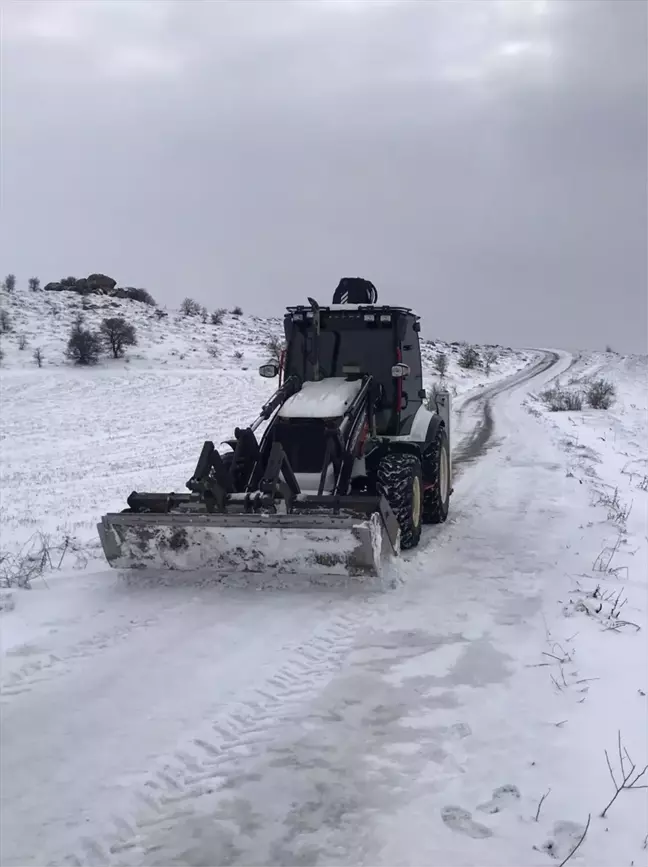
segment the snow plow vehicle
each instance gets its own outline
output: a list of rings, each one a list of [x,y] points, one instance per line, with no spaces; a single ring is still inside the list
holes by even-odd
[[[383,564],[401,551],[418,546],[423,524],[446,521],[451,491],[450,394],[439,391],[432,402],[425,399],[419,338],[420,318],[408,307],[379,305],[374,284],[359,278],[342,278],[329,306],[321,306],[310,297],[306,305],[287,307],[284,317],[285,347],[280,359],[261,365],[260,376],[278,379],[279,386],[250,426],[236,429],[220,452],[212,441],[205,442],[185,493],[132,492],[123,511],[104,515],[97,528],[107,562],[116,569],[195,570],[363,575],[381,575]]]

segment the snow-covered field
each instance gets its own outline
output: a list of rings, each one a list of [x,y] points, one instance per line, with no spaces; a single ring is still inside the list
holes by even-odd
[[[12,591],[15,609],[2,611],[2,797],[0,841],[2,864],[221,865],[560,865],[588,830],[569,864],[597,867],[646,863],[647,790],[622,790],[601,819],[615,792],[605,752],[619,784],[631,756],[638,774],[646,763],[648,669],[645,650],[648,563],[646,467],[647,359],[614,355],[510,352],[487,378],[450,367],[449,382],[457,388],[455,426],[460,464],[448,523],[426,529],[420,547],[397,560],[389,586],[312,586],[305,580],[265,590],[233,583],[148,586],[124,582],[97,561],[75,571],[71,553],[29,591]],[[2,337],[2,546],[13,549],[35,531],[70,532],[87,552],[99,514],[120,506],[130,489],[184,487],[204,437],[218,439],[255,414],[272,385],[236,366],[241,360],[204,358],[181,367],[194,323],[174,323],[174,359],[155,356],[157,320],[134,358],[82,372],[58,363],[37,370],[9,336]],[[619,396],[610,410],[549,413],[536,397],[556,375],[575,381],[594,372],[615,382]],[[261,355],[251,319],[221,325],[221,339],[236,333],[245,354]],[[21,327],[49,340],[47,353],[54,359],[56,339],[34,309]]]

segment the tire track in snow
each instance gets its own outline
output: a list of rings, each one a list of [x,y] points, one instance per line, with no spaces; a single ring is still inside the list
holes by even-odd
[[[42,655],[5,674],[0,683],[0,707],[7,706],[19,696],[30,692],[33,688],[70,674],[84,661],[110,651],[141,631],[149,629],[190,603],[185,599],[177,599],[166,602],[154,610],[147,603],[146,612],[138,616],[132,616],[122,624],[117,624],[108,628],[94,627],[99,630],[88,632],[79,636],[67,646],[59,649],[44,650]],[[15,650],[7,655],[15,656],[19,654]],[[123,604],[123,600],[116,604]]]
[[[523,384],[546,372],[560,360],[560,355],[556,352],[545,351],[539,360],[513,375],[497,382],[468,397],[462,404],[458,412],[459,418],[467,407],[481,404],[481,418],[466,439],[459,445],[457,453],[454,459],[454,464],[460,467],[473,462],[484,454],[490,445],[495,428],[491,402],[493,398],[511,390],[515,387]]]
[[[73,664],[92,657],[109,649],[124,639],[128,638],[134,631],[152,626],[161,618],[159,616],[134,619],[127,625],[104,631],[80,640],[68,649],[60,653],[49,653],[45,659],[37,659],[24,665],[4,678],[0,687],[0,706],[5,705],[13,698],[30,691],[33,687],[71,673]]]
[[[476,407],[481,411],[473,426],[453,448],[453,484],[464,477],[465,470],[470,466],[469,485],[452,497],[449,520],[442,525],[424,526],[422,539],[418,547],[402,554],[402,561],[409,567],[416,565],[418,555],[433,546],[437,548],[451,540],[454,527],[470,512],[479,489],[479,472],[475,472],[476,466],[494,444],[493,435],[496,429],[493,402],[497,398],[547,372],[561,360],[561,353],[542,349],[540,357],[523,369],[484,388],[462,399],[455,413],[455,429],[459,427],[465,411],[471,407]]]
[[[111,817],[110,827],[102,833],[82,837],[74,851],[60,859],[48,861],[50,867],[61,865],[105,865],[115,867],[139,863],[150,854],[145,841],[148,833],[193,815],[199,803],[208,798],[217,798],[233,773],[240,777],[242,763],[248,762],[261,754],[279,727],[298,715],[304,704],[318,695],[323,687],[342,666],[347,655],[355,643],[358,630],[384,611],[386,603],[370,601],[360,608],[353,604],[295,650],[281,667],[260,687],[255,688],[215,718],[205,723],[172,756],[159,758],[157,766],[134,794],[132,808]]]

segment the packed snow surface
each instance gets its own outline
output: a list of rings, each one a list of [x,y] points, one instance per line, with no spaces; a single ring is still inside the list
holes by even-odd
[[[296,865],[559,865],[580,844],[568,863],[593,867],[646,864],[647,789],[614,790],[626,775],[630,784],[646,765],[648,675],[645,650],[647,561],[647,358],[607,354],[509,353],[490,377],[450,366],[447,379],[455,393],[455,491],[447,524],[425,528],[420,547],[397,558],[387,580],[362,582],[306,576],[177,575],[160,580],[121,576],[96,558],[94,524],[103,512],[121,509],[130,490],[182,490],[205,437],[224,438],[234,425],[255,417],[269,384],[237,366],[240,360],[165,369],[140,346],[141,357],[80,372],[58,363],[30,370],[21,350],[3,338],[2,399],[2,547],[15,553],[37,532],[48,532],[63,562],[26,590],[10,589],[2,594],[2,715],[0,859],[3,865]],[[602,376],[616,384],[617,399],[610,409],[550,414],[539,396],[558,374],[564,383]],[[24,303],[24,329],[47,340],[53,357],[56,338]],[[255,346],[251,321],[236,321],[233,330]],[[179,348],[186,336],[180,321],[173,341]],[[63,531],[75,550],[59,549]]]

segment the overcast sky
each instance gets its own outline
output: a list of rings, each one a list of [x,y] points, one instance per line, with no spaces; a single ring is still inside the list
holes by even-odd
[[[188,294],[211,308],[241,304],[246,311],[269,315],[310,295],[326,302],[341,276],[366,276],[377,285],[381,300],[412,305],[424,316],[424,336],[533,346],[600,347],[647,351],[647,14],[644,0],[389,0],[39,0],[2,0],[2,271],[46,281],[102,271],[122,284],[147,287],[160,302],[175,306]]]

